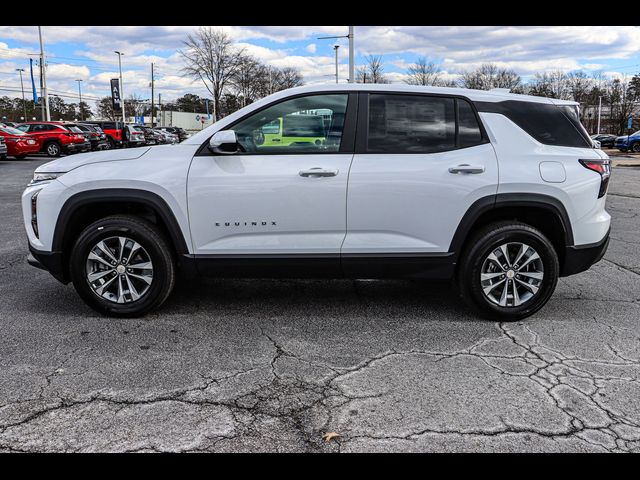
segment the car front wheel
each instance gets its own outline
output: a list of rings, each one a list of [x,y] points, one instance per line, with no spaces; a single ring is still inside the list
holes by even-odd
[[[88,226],[79,236],[71,253],[70,262],[71,279],[77,292],[90,307],[99,312],[110,316],[129,317],[141,316],[162,304],[170,294],[175,282],[175,265],[167,240],[154,224],[134,216],[117,215],[104,218]]]
[[[515,222],[499,222],[487,226],[479,231],[469,240],[468,247],[463,253],[457,277],[459,289],[465,302],[485,318],[498,321],[515,321],[532,315],[545,305],[555,289],[559,273],[559,264],[557,254],[552,244],[540,231],[526,224]]]

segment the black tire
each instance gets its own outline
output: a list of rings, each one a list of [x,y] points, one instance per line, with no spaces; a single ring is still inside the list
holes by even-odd
[[[545,305],[555,290],[559,274],[559,263],[557,254],[551,242],[538,230],[526,224],[512,221],[494,223],[482,228],[471,237],[462,253],[457,273],[457,282],[460,293],[464,301],[484,318],[496,321],[516,321],[532,315]],[[483,264],[489,255],[503,244],[512,242],[521,242],[534,248],[540,257],[544,271],[544,275],[538,291],[528,300],[518,306],[501,306],[491,301],[483,291],[480,278]]]
[[[175,263],[169,243],[160,231],[154,224],[138,217],[125,215],[114,215],[99,220],[88,226],[78,237],[73,248],[70,259],[70,273],[75,289],[84,301],[92,308],[102,314],[119,317],[134,317],[141,316],[158,307],[167,299],[175,284],[176,270]],[[126,303],[116,303],[100,296],[92,289],[87,278],[86,265],[88,256],[94,246],[100,241],[115,236],[125,236],[137,242],[146,250],[153,265],[153,279],[146,292],[137,300]]]
[[[46,144],[45,144],[43,148],[43,151],[50,157],[58,157],[62,154],[62,150],[60,146],[57,142],[50,142]]]
[[[639,153],[640,151],[640,142],[634,144],[631,149],[634,153]]]

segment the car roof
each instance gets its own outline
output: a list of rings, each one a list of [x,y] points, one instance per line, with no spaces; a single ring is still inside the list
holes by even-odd
[[[234,122],[250,112],[282,99],[293,96],[313,93],[350,92],[376,92],[381,93],[388,92],[417,94],[415,93],[459,96],[464,97],[474,102],[489,102],[493,103],[507,101],[518,101],[557,105],[567,105],[578,106],[578,102],[568,101],[535,96],[511,93],[506,89],[481,90],[452,87],[419,86],[404,84],[344,84],[329,83],[306,85],[280,91],[263,98],[227,116],[210,126],[186,139],[183,143],[188,144],[198,144],[210,137],[212,133]]]
[[[385,92],[430,93],[444,95],[450,95],[463,96],[473,101],[493,102],[508,101],[507,100],[554,104],[578,105],[578,102],[561,100],[529,95],[510,93],[508,89],[502,89],[482,90],[454,87],[422,86],[403,84],[334,84],[315,84],[296,87],[278,92],[270,96],[275,100],[279,96],[285,96],[308,93],[319,92],[342,91]]]

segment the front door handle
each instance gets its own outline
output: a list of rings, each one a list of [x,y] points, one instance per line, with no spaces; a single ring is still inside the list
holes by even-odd
[[[449,167],[448,171],[453,174],[479,174],[485,172],[485,167],[481,165],[476,165],[462,164],[454,167]]]
[[[339,172],[336,168],[336,170],[323,169],[319,167],[315,167],[307,170],[301,170],[299,173],[300,176],[305,177],[331,177],[336,176]]]

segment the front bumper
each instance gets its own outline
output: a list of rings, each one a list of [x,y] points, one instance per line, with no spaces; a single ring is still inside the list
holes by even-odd
[[[564,260],[560,274],[561,277],[572,275],[588,270],[594,264],[600,261],[606,252],[610,238],[610,228],[602,240],[594,244],[574,246],[569,246],[565,248]]]
[[[4,144],[0,144],[0,156],[2,156],[7,155],[8,151],[6,144],[2,143]]]
[[[63,257],[62,252],[47,252],[38,250],[29,245],[30,254],[27,256],[27,261],[30,265],[40,269],[48,271],[53,277],[64,284],[70,283],[63,264]]]

